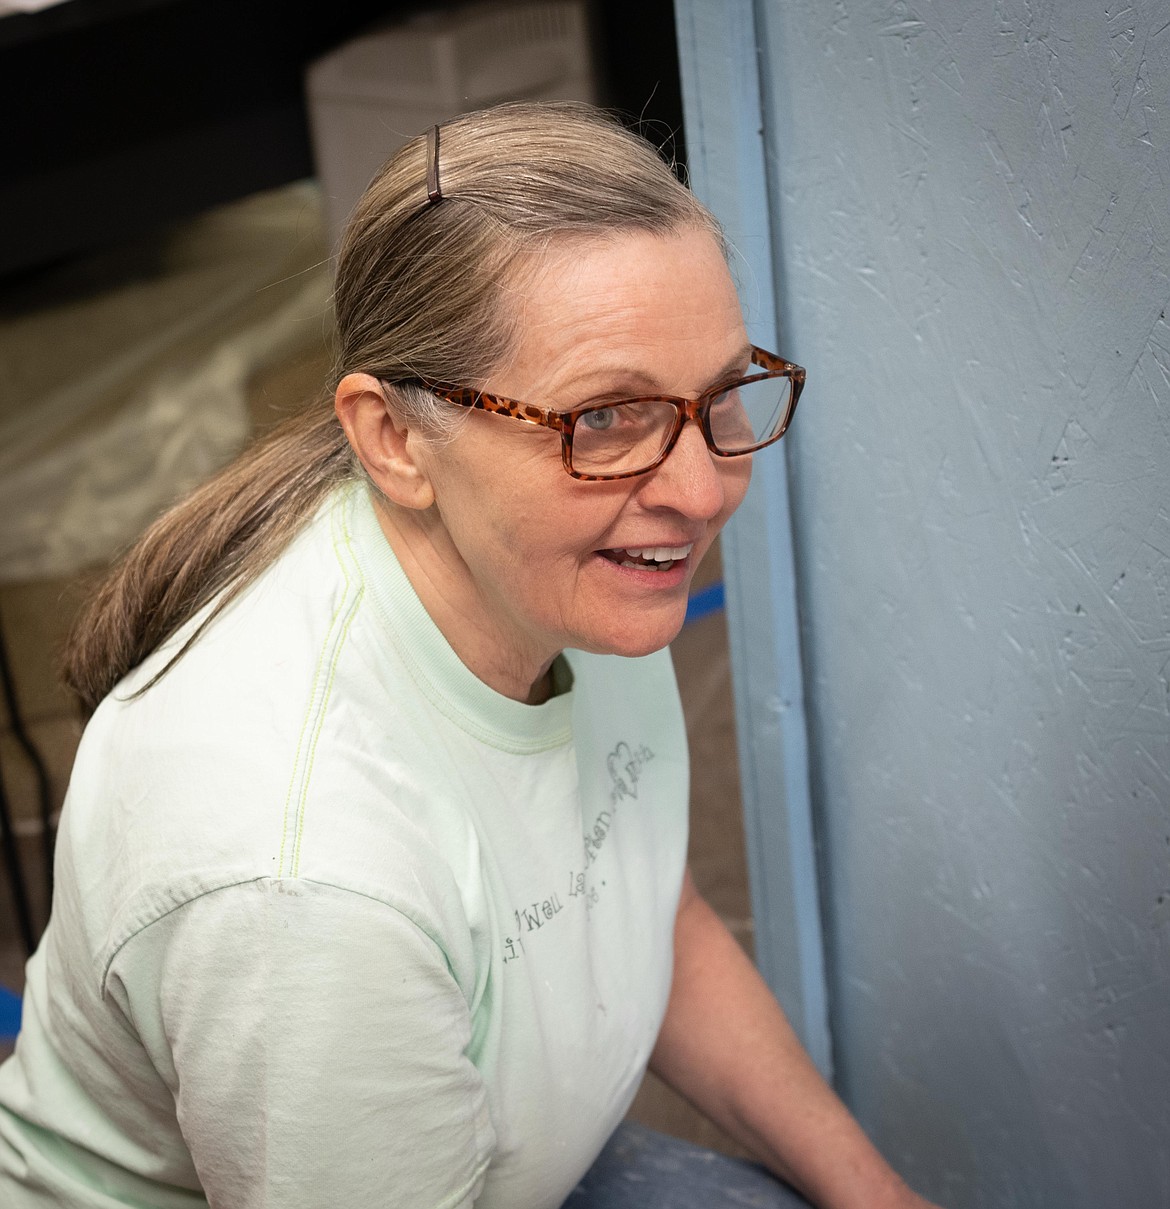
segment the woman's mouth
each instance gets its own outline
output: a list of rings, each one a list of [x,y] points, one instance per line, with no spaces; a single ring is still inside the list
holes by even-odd
[[[693,547],[693,542],[683,546],[671,547],[662,546],[639,548],[622,548],[598,551],[602,556],[618,565],[624,567],[656,571],[667,571],[687,558]]]

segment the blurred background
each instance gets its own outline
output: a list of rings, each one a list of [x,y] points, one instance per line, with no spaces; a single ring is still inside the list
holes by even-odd
[[[701,574],[691,619],[674,647],[694,757],[692,855],[702,887],[764,972],[814,1056],[885,1153],[920,1190],[953,1209],[1166,1209],[1170,1201],[1170,303],[1170,18],[1164,1],[1028,0],[714,0],[426,5],[347,0],[287,7],[270,0],[68,0],[0,18],[0,613],[10,668],[0,755],[10,817],[0,884],[0,984],[19,991],[25,939],[45,923],[45,851],[79,731],[75,709],[54,683],[52,659],[86,579],[167,502],[320,387],[328,362],[329,248],[357,189],[399,140],[459,108],[518,95],[576,95],[615,107],[672,155],[725,226],[752,338],[809,368],[809,383],[782,456],[758,460],[750,496]],[[634,1109],[646,1122],[719,1146],[724,1141],[652,1081]]]

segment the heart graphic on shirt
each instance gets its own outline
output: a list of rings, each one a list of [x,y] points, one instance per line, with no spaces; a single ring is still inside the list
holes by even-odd
[[[616,791],[619,796],[637,796],[636,784],[638,779],[638,763],[634,758],[632,750],[626,742],[621,741],[608,757],[607,766]]]

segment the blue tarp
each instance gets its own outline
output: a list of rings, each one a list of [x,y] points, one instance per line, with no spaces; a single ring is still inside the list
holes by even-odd
[[[689,599],[685,617],[685,622],[691,622],[723,609],[725,602],[724,582],[719,581],[700,589],[691,595]]]
[[[0,1039],[14,1037],[19,1030],[21,1015],[21,1001],[19,996],[0,986]]]

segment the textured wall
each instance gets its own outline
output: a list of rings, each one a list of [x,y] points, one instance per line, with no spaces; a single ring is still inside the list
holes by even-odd
[[[1110,5],[1094,0],[902,3],[759,0],[786,354],[809,366],[810,382],[790,448],[816,802],[822,830],[838,1074],[855,1110],[902,1169],[949,1206],[1163,1209],[1170,1204],[1170,321],[1170,6],[1163,0]]]

